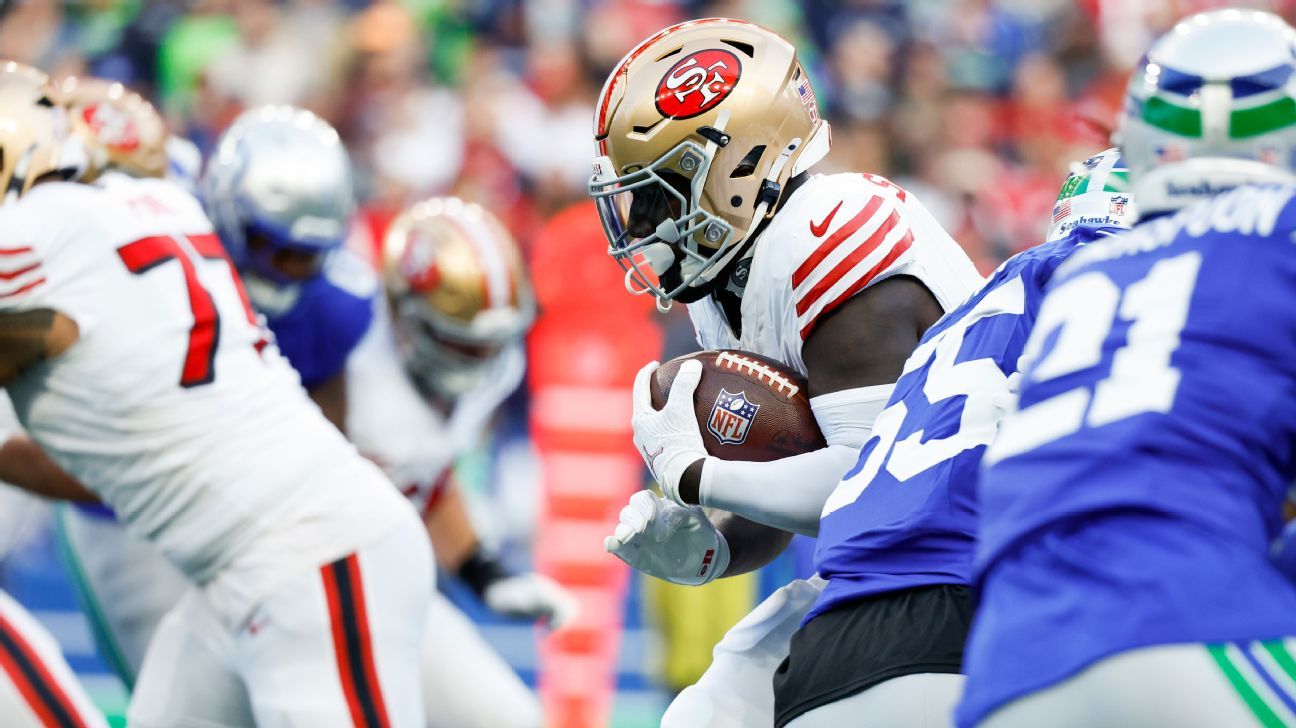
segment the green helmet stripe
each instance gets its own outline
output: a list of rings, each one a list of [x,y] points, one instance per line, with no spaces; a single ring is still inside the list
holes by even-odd
[[[1087,175],[1071,175],[1064,183],[1057,198],[1059,202],[1079,194],[1081,185],[1088,180]]]
[[[1145,122],[1154,127],[1185,137],[1201,137],[1203,132],[1201,115],[1198,110],[1181,107],[1171,103],[1157,96],[1152,96],[1143,103],[1142,117]]]
[[[1296,124],[1296,99],[1285,97],[1257,107],[1232,111],[1230,121],[1230,137],[1235,139],[1252,137],[1272,132]]]

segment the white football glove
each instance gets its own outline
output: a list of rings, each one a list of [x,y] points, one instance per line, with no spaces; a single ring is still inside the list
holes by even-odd
[[[634,443],[666,497],[683,506],[688,506],[680,498],[678,490],[681,477],[688,466],[707,455],[694,410],[694,393],[701,377],[702,365],[697,360],[683,362],[674,379],[665,405],[659,411],[652,406],[650,382],[659,362],[650,362],[639,371],[634,382],[632,423]]]
[[[489,584],[482,593],[482,601],[492,611],[503,616],[533,620],[543,620],[551,629],[557,629],[571,622],[578,613],[578,605],[574,597],[564,588],[541,574],[530,572],[502,578]]]
[[[605,538],[604,549],[632,567],[651,576],[677,584],[698,585],[709,582],[723,575],[729,564],[730,557],[728,545],[723,536],[709,520],[700,506],[680,506],[649,491],[641,491],[634,494],[620,513],[620,520],[613,535]]]

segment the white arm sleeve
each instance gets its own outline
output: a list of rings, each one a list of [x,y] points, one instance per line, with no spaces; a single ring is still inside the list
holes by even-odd
[[[740,516],[765,525],[810,536],[817,536],[822,507],[844,475],[856,462],[860,449],[869,439],[875,419],[889,400],[894,383],[846,390],[811,398],[810,404],[829,447],[815,451],[769,462],[726,461],[710,456],[704,462],[699,488],[700,505],[731,511]]]

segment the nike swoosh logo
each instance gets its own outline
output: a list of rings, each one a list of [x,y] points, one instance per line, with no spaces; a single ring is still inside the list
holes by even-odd
[[[825,233],[829,225],[837,212],[843,204],[844,200],[838,203],[821,222],[817,224],[810,222],[809,227],[813,236],[818,237],[822,237]]]

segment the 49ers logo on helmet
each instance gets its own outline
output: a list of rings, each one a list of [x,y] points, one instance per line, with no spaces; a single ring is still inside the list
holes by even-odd
[[[128,115],[107,104],[90,104],[85,107],[82,113],[84,120],[96,136],[99,142],[108,147],[128,152],[138,147],[140,143],[139,136],[133,121]]]
[[[676,63],[664,76],[658,86],[656,94],[656,107],[663,116],[678,119],[684,119],[700,115],[713,108],[729,95],[741,76],[741,66],[737,55],[726,50],[709,49],[690,54]]]

